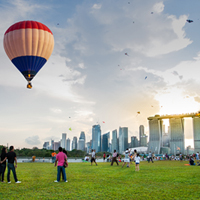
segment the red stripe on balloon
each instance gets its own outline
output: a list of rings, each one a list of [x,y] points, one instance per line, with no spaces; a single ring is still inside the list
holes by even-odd
[[[14,24],[8,28],[4,35],[5,35],[10,32],[15,30],[22,29],[29,29],[27,28],[34,29],[40,29],[46,31],[47,31],[53,35],[53,34],[49,28],[45,25],[39,22],[35,21],[21,21],[19,22],[18,22]]]

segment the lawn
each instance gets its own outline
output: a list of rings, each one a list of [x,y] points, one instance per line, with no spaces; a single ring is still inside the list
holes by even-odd
[[[5,183],[0,183],[0,199],[12,200],[13,199],[93,199],[146,199],[160,199],[158,200],[167,199],[165,200],[174,199],[200,199],[200,166],[185,166],[186,161],[182,162],[178,161],[157,161],[151,164],[145,161],[140,163],[140,171],[136,173],[134,164],[128,169],[125,165],[122,169],[122,164],[110,166],[110,163],[98,163],[98,166],[91,166],[90,163],[69,163],[69,166],[66,171],[68,182],[53,183],[56,178],[56,168],[50,163],[18,163],[17,173],[18,179],[23,182],[17,185],[14,181],[12,173],[11,176],[11,184]]]

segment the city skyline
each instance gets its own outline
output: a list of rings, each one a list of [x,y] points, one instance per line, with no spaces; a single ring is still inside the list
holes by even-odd
[[[100,123],[102,134],[109,132],[112,139],[112,131],[119,127],[128,127],[129,144],[132,136],[139,138],[139,126],[143,124],[146,136],[149,136],[149,126],[147,117],[157,115],[196,112],[200,110],[199,74],[200,70],[200,46],[199,33],[200,29],[199,12],[200,2],[192,3],[180,0],[175,1],[149,0],[140,1],[134,0],[127,2],[119,0],[101,0],[65,1],[61,2],[53,1],[10,0],[0,2],[0,39],[1,43],[0,52],[1,59],[0,76],[0,92],[1,96],[0,103],[0,143],[5,146],[10,145],[21,148],[26,147],[31,148],[35,146],[42,148],[43,142],[52,140],[59,141],[61,133],[65,133],[72,143],[73,137],[79,138],[80,132],[84,130],[87,143],[92,137],[92,126]],[[32,81],[33,88],[29,91],[26,87],[27,82],[10,61],[5,52],[3,46],[4,33],[12,24],[25,20],[33,20],[43,23],[52,31],[55,43],[53,52],[48,61]],[[192,120],[185,118],[185,146],[194,146]],[[193,23],[188,23],[186,19],[192,19]],[[169,122],[163,120],[166,127]]]

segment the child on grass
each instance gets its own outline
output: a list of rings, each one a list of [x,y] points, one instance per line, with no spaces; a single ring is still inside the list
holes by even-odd
[[[135,155],[135,171],[139,171],[139,167],[140,159],[139,153],[138,152],[136,157]]]

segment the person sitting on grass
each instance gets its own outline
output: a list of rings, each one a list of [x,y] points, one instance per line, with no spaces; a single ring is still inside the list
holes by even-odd
[[[67,163],[67,157],[65,153],[63,153],[63,151],[62,147],[59,147],[59,152],[56,157],[55,166],[56,167],[57,165],[57,180],[53,181],[55,182],[59,182],[60,180],[60,172],[62,171],[64,177],[62,178],[64,178],[64,182],[68,182],[67,179],[64,166],[63,166],[66,161]],[[58,161],[58,166],[57,164]]]
[[[191,165],[195,165],[193,156],[190,156],[189,164]]]

